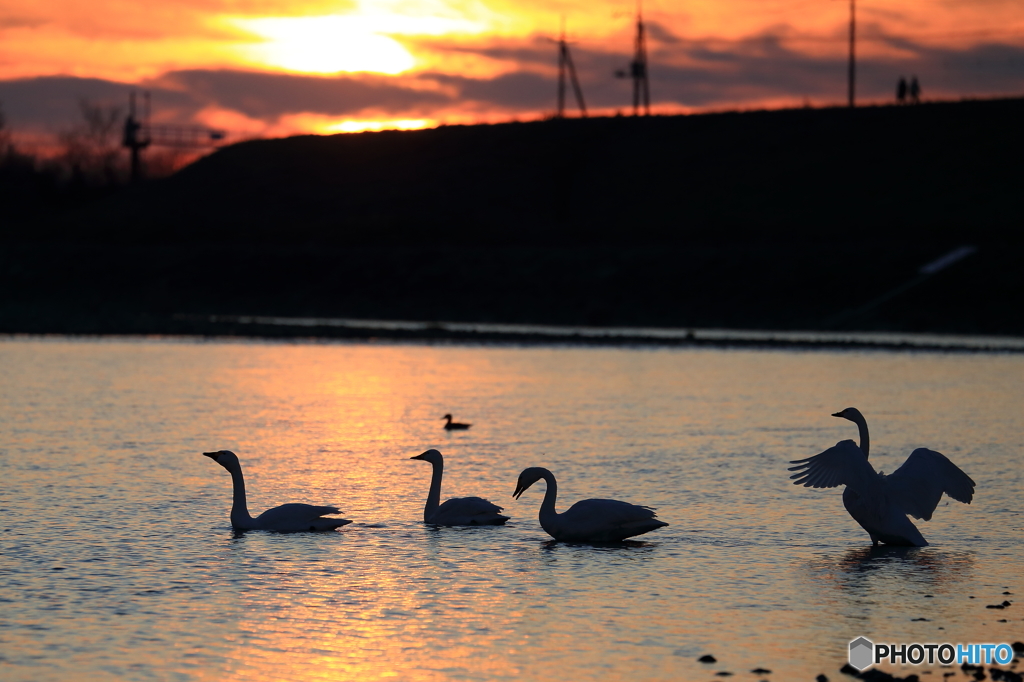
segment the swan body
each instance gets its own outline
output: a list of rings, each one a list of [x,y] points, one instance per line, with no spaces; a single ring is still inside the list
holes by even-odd
[[[230,515],[231,525],[238,530],[263,530],[285,532],[318,531],[331,530],[350,523],[350,520],[339,518],[329,518],[325,515],[342,513],[334,506],[320,506],[298,503],[285,504],[268,510],[253,519],[247,509],[245,486],[240,463],[236,455],[229,450],[202,453],[217,462],[231,473],[233,484],[233,502]]]
[[[564,512],[559,514],[554,510],[557,493],[557,485],[554,475],[547,469],[540,467],[526,468],[520,475],[513,497],[518,499],[535,481],[544,479],[547,485],[545,494],[539,513],[539,521],[543,529],[556,540],[570,542],[616,542],[666,526],[666,522],[657,519],[654,508],[608,499],[588,499],[577,502]]]
[[[868,532],[874,546],[880,544],[927,547],[927,542],[907,515],[926,521],[930,519],[943,494],[969,505],[973,498],[975,482],[943,454],[924,448],[916,448],[901,467],[889,475],[877,472],[868,462],[869,436],[865,417],[855,408],[847,408],[831,416],[848,419],[858,425],[861,442],[859,446],[851,440],[844,440],[816,456],[792,462],[794,484],[818,488],[829,488],[844,484],[843,503],[850,515]]]
[[[502,508],[480,497],[452,498],[439,505],[441,484],[443,473],[443,456],[438,450],[432,449],[409,459],[428,461],[432,464],[432,475],[430,487],[424,510],[424,523],[439,526],[457,526],[502,525],[510,518],[501,514]]]
[[[451,414],[446,414],[441,418],[447,420],[447,421],[443,428],[446,430],[465,430],[470,428],[471,424],[467,423],[452,422],[453,418]]]

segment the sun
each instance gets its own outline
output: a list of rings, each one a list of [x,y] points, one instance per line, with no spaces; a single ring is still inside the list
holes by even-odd
[[[331,74],[343,72],[368,72],[396,75],[413,69],[417,61],[414,56],[395,36],[411,36],[479,35],[493,29],[493,20],[479,12],[460,14],[440,3],[415,3],[411,5],[400,5],[393,2],[364,0],[348,13],[318,16],[244,18],[227,16],[221,20],[235,29],[240,29],[255,39],[238,46],[246,61],[258,65],[298,72],[317,74]]]
[[[327,16],[325,17],[268,18],[237,20],[237,25],[259,36],[263,41],[245,47],[250,59],[265,65],[303,73],[327,74],[343,72],[371,72],[395,75],[411,69],[415,63],[414,56],[392,37],[367,29],[365,23],[346,16]]]

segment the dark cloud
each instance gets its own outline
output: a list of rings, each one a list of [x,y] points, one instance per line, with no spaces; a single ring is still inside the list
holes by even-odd
[[[422,78],[432,80],[455,88],[459,94],[457,101],[487,104],[505,109],[520,109],[528,111],[551,106],[555,85],[551,78],[528,72],[518,72],[499,76],[493,79],[473,79],[443,74],[424,74]]]
[[[449,98],[441,93],[409,88],[401,79],[382,77],[319,77],[224,70],[220,71],[191,70],[169,73],[158,81],[185,90],[193,98],[204,105],[212,104],[240,112],[250,117],[264,119],[302,112],[341,116],[353,114],[368,108],[397,111],[426,107],[433,108],[450,102]]]
[[[518,65],[553,65],[557,63],[556,44],[552,39],[541,36],[535,36],[525,41],[501,41],[484,45],[461,45],[435,39],[408,39],[402,40],[416,51],[434,52],[438,53],[479,55],[494,60],[514,63]]]
[[[84,98],[98,105],[127,107],[129,94],[136,86],[99,79],[67,77],[61,76],[0,81],[0,98],[12,129],[25,128],[54,132],[66,129],[80,122],[79,101]],[[187,94],[170,91],[157,90],[153,97],[178,106],[188,106],[191,100]]]

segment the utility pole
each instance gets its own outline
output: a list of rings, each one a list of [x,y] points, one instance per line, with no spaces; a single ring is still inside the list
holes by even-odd
[[[131,91],[129,97],[129,112],[124,125],[123,145],[130,150],[131,168],[131,180],[134,184],[141,179],[142,175],[140,152],[151,144],[148,132],[150,101],[148,90],[144,95],[146,104],[145,125],[136,117],[136,91]]]
[[[855,0],[850,0],[849,50],[848,79],[848,105],[851,109],[855,107],[855,80],[856,72],[855,49]]]
[[[151,124],[151,100],[149,91],[144,92],[144,113],[137,114],[135,90],[129,93],[129,113],[125,120],[122,146],[130,150],[131,170],[131,182],[139,182],[143,176],[140,152],[152,145],[190,149],[214,147],[225,138],[227,132],[195,126],[161,125],[155,126]]]
[[[634,58],[631,64],[631,73],[633,81],[633,102],[634,116],[638,115],[639,106],[642,98],[645,114],[650,116],[649,87],[646,46],[644,25],[642,19],[640,0],[637,1],[637,16]]]
[[[638,117],[641,100],[644,107],[645,115],[650,115],[650,103],[648,73],[648,66],[646,48],[645,28],[642,19],[642,14],[640,0],[637,0],[636,31],[634,46],[634,57],[630,64],[629,71],[617,70],[614,75],[619,78],[631,77],[633,81],[633,115]]]
[[[564,117],[567,72],[570,78],[575,95],[582,117],[586,117],[587,113],[582,92],[571,57],[565,34],[565,18],[563,15],[561,26],[561,34],[558,42],[559,50],[558,106],[557,113],[558,118]]]

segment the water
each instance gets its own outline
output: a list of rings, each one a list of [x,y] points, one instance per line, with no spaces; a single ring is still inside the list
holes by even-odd
[[[6,338],[0,345],[0,678],[7,680],[705,680],[727,670],[739,679],[811,680],[820,672],[836,680],[850,639],[863,635],[877,642],[995,642],[1024,640],[1024,600],[1002,611],[984,608],[1022,594],[1021,452],[1024,442],[1024,358],[1020,355],[450,346]],[[857,435],[854,425],[828,415],[846,406],[860,406],[872,428],[872,463],[890,472],[918,445],[943,451],[975,479],[979,490],[972,506],[943,501],[931,522],[919,524],[932,547],[870,554],[865,533],[844,513],[839,492],[799,488],[788,483],[787,462]],[[532,465],[548,466],[559,479],[561,510],[580,497],[611,497],[654,506],[669,526],[619,548],[552,544],[536,522],[543,482],[513,501],[517,473]],[[252,512],[289,501],[337,504],[354,523],[337,532],[314,534],[233,533],[228,524],[230,476],[200,452],[233,449],[243,460]],[[448,465],[442,496],[481,495],[503,506],[513,519],[504,528],[430,529],[420,523],[431,467],[408,458],[432,446],[443,451]],[[468,432],[445,433],[440,416],[475,423]],[[706,652],[719,658],[714,666],[696,662]]]

